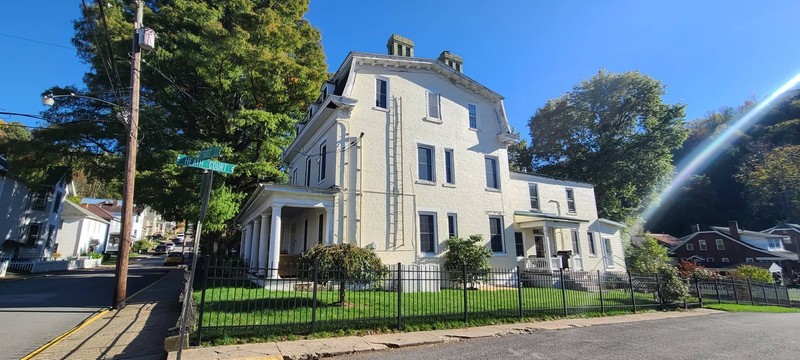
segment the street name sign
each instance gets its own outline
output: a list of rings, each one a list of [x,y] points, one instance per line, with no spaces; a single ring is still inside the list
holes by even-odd
[[[203,169],[230,174],[233,174],[235,165],[228,163],[221,162],[212,160],[196,158],[184,155],[179,155],[175,164]]]
[[[221,149],[220,147],[212,147],[210,148],[204,149],[200,151],[199,156],[196,158],[203,160],[212,158],[217,157],[220,155]]]

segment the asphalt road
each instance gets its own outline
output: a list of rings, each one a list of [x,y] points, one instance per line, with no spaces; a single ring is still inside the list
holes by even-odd
[[[114,268],[74,271],[25,279],[0,281],[0,359],[18,359],[71,328],[97,311],[110,306],[112,301],[114,282]],[[130,265],[128,279],[128,295],[132,294],[162,277],[169,270],[162,266],[163,256],[141,259],[133,258]]]
[[[338,359],[379,359],[383,360],[406,359],[466,360],[479,359],[649,359],[797,359],[800,346],[800,314],[725,313],[714,315],[632,323],[535,332],[530,334],[525,334],[469,340],[429,346],[387,350],[356,355],[338,357]]]

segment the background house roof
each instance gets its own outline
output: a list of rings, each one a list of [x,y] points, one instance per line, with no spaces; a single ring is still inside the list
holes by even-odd
[[[681,243],[679,239],[669,234],[657,234],[650,233],[646,234],[649,235],[656,239],[659,243],[670,248],[675,246]],[[634,236],[631,240],[634,245],[640,245],[644,240],[644,236]]]
[[[86,209],[81,206],[70,201],[65,201],[64,204],[63,213],[62,211],[64,217],[71,216],[80,216],[84,217],[107,224],[109,223],[107,220],[96,214]]]

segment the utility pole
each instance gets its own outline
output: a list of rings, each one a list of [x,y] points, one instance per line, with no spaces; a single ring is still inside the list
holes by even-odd
[[[123,192],[122,226],[120,243],[117,254],[117,261],[115,275],[116,285],[113,300],[113,308],[119,310],[126,306],[127,292],[128,257],[130,252],[130,245],[132,229],[132,218],[134,210],[134,187],[136,172],[136,164],[138,141],[138,125],[140,93],[140,82],[141,50],[139,44],[139,29],[143,27],[143,5],[142,0],[136,0],[136,20],[134,26],[131,77],[131,106],[128,124],[126,159]]]

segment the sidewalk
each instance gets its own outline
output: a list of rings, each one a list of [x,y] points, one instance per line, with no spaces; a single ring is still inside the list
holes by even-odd
[[[569,328],[675,318],[708,315],[723,312],[709,309],[696,309],[684,311],[660,312],[580,319],[566,319],[528,323],[507,324],[457,329],[383,334],[378,335],[356,336],[236,345],[189,349],[182,352],[182,360],[204,359],[312,359],[370,351],[457,341],[467,339],[500,336],[511,334],[528,333],[541,330],[557,330]],[[170,352],[168,360],[177,359],[177,352]]]
[[[161,359],[165,358],[164,343],[168,329],[175,326],[180,312],[179,295],[182,290],[184,271],[175,269],[139,293],[128,299],[127,306],[121,311],[110,311],[33,358],[37,360],[92,359]]]

